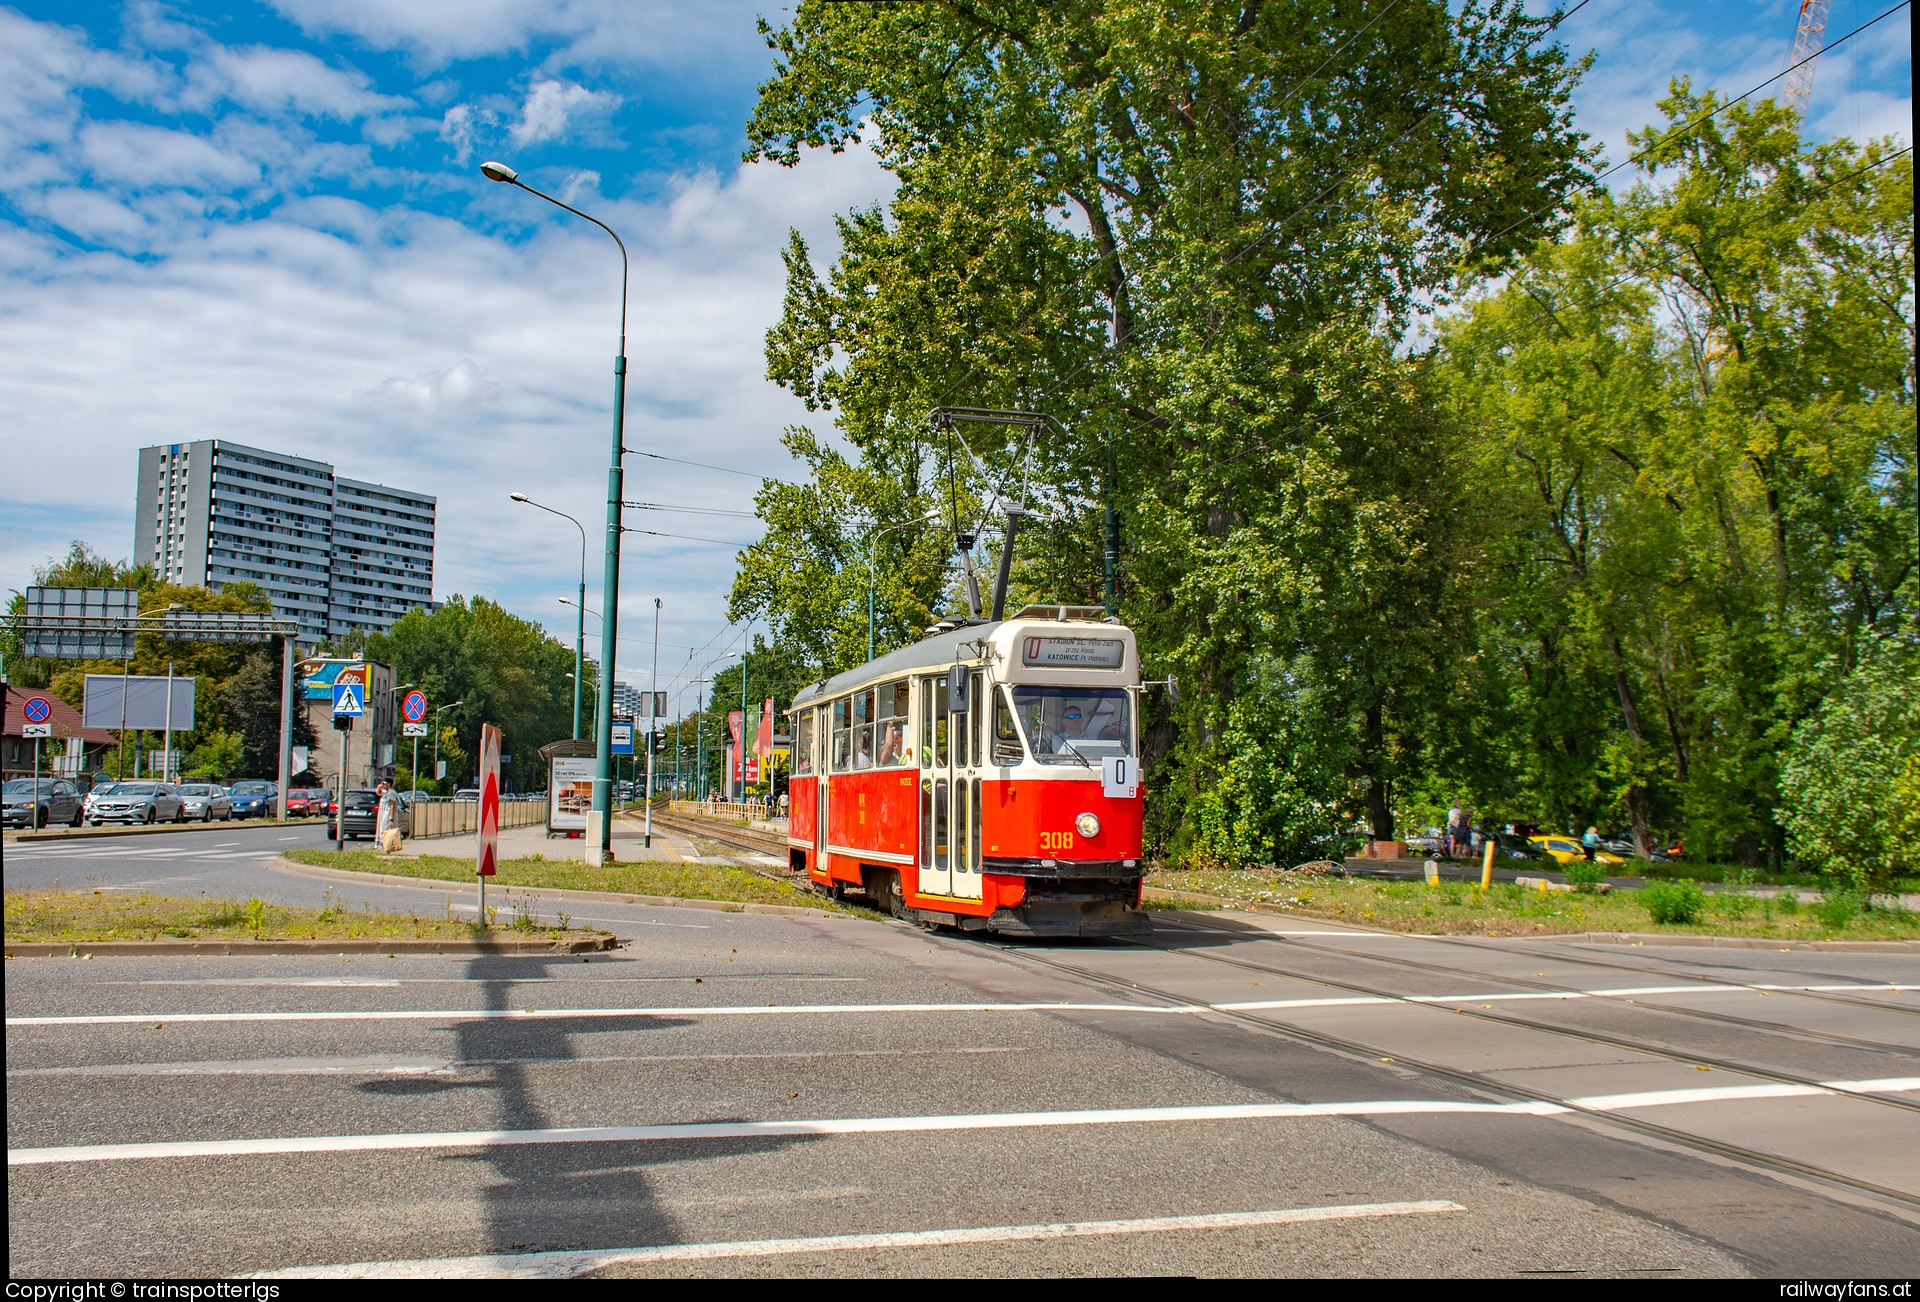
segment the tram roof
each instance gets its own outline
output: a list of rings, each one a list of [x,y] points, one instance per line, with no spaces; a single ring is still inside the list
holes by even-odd
[[[964,647],[992,638],[998,630],[1010,624],[1045,625],[1083,630],[1093,627],[1118,628],[1122,626],[1091,617],[1092,612],[1083,607],[1029,606],[1005,620],[968,622],[936,633],[800,690],[793,699],[792,709],[808,705],[877,680],[883,680],[929,669],[942,669],[957,662],[975,658],[961,654]]]

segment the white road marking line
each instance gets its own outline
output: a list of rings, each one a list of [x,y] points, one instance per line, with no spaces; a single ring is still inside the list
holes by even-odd
[[[1753,987],[1731,986],[1640,987],[1591,991],[1560,991],[1432,996],[1349,996],[1196,1004],[992,1003],[836,1004],[519,1009],[339,1010],[7,1017],[6,1026],[92,1026],[164,1021],[179,1023],[277,1021],[486,1020],[521,1019],[919,1013],[1072,1011],[1183,1015],[1211,1012],[1261,1011],[1407,1003],[1444,1004],[1501,1000],[1555,1001],[1578,998],[1627,998],[1657,993],[1800,991],[1811,987],[1779,985]],[[1908,993],[1920,987],[1882,984],[1817,988]]]
[[[588,1143],[613,1143],[980,1130],[1122,1124],[1446,1113],[1556,1115],[1569,1109],[1546,1101],[1504,1104],[1418,1100],[1389,1100],[1369,1102],[1316,1104],[1287,1103],[1078,1110],[1072,1111],[745,1122],[686,1123],[521,1130],[430,1132],[92,1145],[8,1150],[8,1166],[154,1159],[168,1159]]]
[[[1447,1199],[1198,1215],[797,1238],[685,1244],[300,1267],[257,1273],[250,1278],[436,1278],[569,1278],[617,1265],[887,1249],[903,1249],[1160,1232],[1224,1230],[1288,1224],[1456,1212],[1467,1209]]]
[[[1739,1099],[1920,1091],[1920,1077],[1876,1081],[1834,1082],[1824,1086],[1776,1085],[1738,1086],[1585,1097],[1570,1100],[1487,1103],[1434,1100],[1384,1100],[1307,1104],[1283,1103],[748,1122],[694,1123],[517,1130],[431,1132],[91,1145],[8,1150],[8,1166],[154,1159],[172,1159],[584,1143],[609,1143],[1039,1128],[1092,1125],[1406,1115],[1562,1116],[1579,1110],[1604,1111]]]
[[[110,986],[265,987],[397,987],[413,985],[452,985],[499,984],[503,978],[479,977],[411,978],[256,978],[157,979],[105,981],[97,984]],[[540,984],[575,986],[609,984],[652,984],[685,985],[697,978],[689,976],[629,977],[516,977],[503,979],[515,988]],[[697,979],[707,984],[776,982],[781,984],[866,983],[867,978],[773,974],[701,975]]]
[[[230,848],[241,845],[241,843],[215,843],[211,848],[217,849]]]
[[[1822,1082],[1818,1087],[1784,1083],[1668,1090],[1567,1099],[1568,1104],[1575,1107],[1607,1111],[1693,1103],[1791,1097],[1813,1097],[1847,1094],[1905,1093],[1920,1090],[1920,1078],[1884,1078],[1875,1080]]]
[[[881,1057],[975,1056],[1030,1052],[1026,1048],[989,1046],[939,1049],[884,1049],[805,1052],[471,1058],[457,1059],[414,1059],[399,1055],[379,1055],[357,1058],[227,1060],[96,1065],[7,1069],[6,1078],[222,1075],[450,1074],[465,1070],[497,1066],[558,1066],[758,1060],[814,1060]]]

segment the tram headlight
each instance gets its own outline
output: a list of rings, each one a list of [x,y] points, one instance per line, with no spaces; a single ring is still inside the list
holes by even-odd
[[[1100,821],[1096,815],[1090,812],[1085,812],[1078,816],[1076,823],[1076,828],[1080,836],[1087,838],[1097,836],[1101,828]]]

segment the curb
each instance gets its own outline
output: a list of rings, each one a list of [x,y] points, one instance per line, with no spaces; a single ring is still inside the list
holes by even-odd
[[[1812,950],[1893,953],[1920,953],[1920,941],[1823,941],[1646,933],[1601,932],[1597,933],[1540,933],[1525,938],[1550,940],[1565,943],[1607,944],[1632,946],[1657,945],[1760,950]]]
[[[282,822],[271,820],[236,819],[213,823],[193,822],[178,824],[131,825],[123,827],[92,827],[49,829],[41,831],[23,831],[12,837],[8,843],[76,840],[130,836],[175,835],[216,830],[234,832],[258,828],[282,828],[307,826],[325,823],[326,819],[298,819]]]
[[[1817,941],[1676,934],[1607,932],[1593,933],[1567,933],[1535,932],[1503,936],[1474,933],[1426,933],[1399,931],[1340,920],[1318,919],[1336,925],[1370,933],[1437,939],[1458,939],[1482,941],[1541,941],[1632,946],[1672,946],[1761,950],[1814,950],[1856,952],[1920,954],[1920,941]],[[1277,914],[1298,919],[1312,916],[1265,903],[1148,887],[1143,892],[1146,897],[1209,902],[1230,910]]]
[[[624,943],[612,934],[565,941],[507,939],[502,941],[397,939],[393,940],[173,941],[34,942],[5,944],[5,958],[52,957],[135,957],[188,955],[299,955],[384,954],[389,956],[435,954],[522,956],[593,953],[614,949]]]
[[[786,906],[752,902],[722,901],[553,887],[516,886],[499,886],[501,892],[516,891],[535,899],[545,896],[567,899],[664,907],[679,907],[723,912],[858,919],[858,915],[806,906]],[[434,888],[452,890],[473,885],[451,879],[378,874],[306,864],[281,857],[274,864],[301,874],[345,881],[376,881],[385,885]]]

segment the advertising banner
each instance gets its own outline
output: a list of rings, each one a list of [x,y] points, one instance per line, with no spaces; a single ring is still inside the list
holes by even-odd
[[[548,827],[550,831],[585,831],[587,824],[587,814],[591,810],[596,761],[594,757],[555,757],[550,762],[549,803]]]
[[[496,874],[500,812],[501,733],[495,726],[483,724],[480,733],[479,776],[480,803],[477,844],[477,875],[483,878]]]
[[[168,728],[167,687],[169,680],[166,676],[132,676],[87,674],[84,680],[83,724],[90,728],[160,730]],[[173,677],[173,707],[170,725],[175,732],[192,731],[195,721],[194,711],[196,679],[189,676]]]

